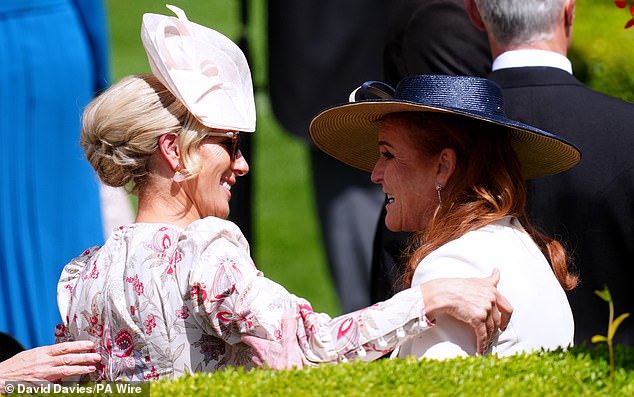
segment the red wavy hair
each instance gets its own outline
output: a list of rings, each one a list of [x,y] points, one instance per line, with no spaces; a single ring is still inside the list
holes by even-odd
[[[388,115],[384,119],[404,123],[411,134],[413,144],[425,155],[432,156],[439,154],[445,148],[452,148],[456,154],[456,169],[442,192],[443,199],[426,228],[414,234],[406,252],[408,259],[401,281],[404,287],[409,287],[415,270],[422,259],[441,246],[466,234],[509,215],[517,218],[548,260],[558,281],[565,290],[572,290],[578,283],[578,276],[568,271],[570,259],[562,244],[538,231],[529,221],[525,210],[526,200],[526,184],[521,172],[520,164],[505,128],[487,122],[470,119],[460,116],[436,113],[407,112]]]

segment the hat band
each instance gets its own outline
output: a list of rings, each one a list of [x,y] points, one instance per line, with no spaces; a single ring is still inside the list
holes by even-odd
[[[397,86],[394,100],[410,102],[428,106],[476,113],[496,119],[506,117],[503,111],[503,98],[500,89],[493,83],[485,79],[476,79],[460,76],[453,76],[449,79],[433,75],[422,75],[418,76],[411,76],[402,80]]]

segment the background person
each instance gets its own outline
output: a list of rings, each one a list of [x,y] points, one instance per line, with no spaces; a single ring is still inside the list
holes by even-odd
[[[379,79],[383,74],[381,60],[385,31],[387,2],[380,0],[269,0],[268,4],[268,53],[269,87],[272,109],[277,119],[287,132],[304,141],[309,147],[310,169],[321,238],[327,262],[342,312],[347,312],[365,307],[377,301],[370,298],[370,279],[372,248],[374,229],[382,203],[383,196],[378,187],[370,182],[364,173],[341,164],[314,147],[308,135],[308,126],[313,116],[324,107],[347,99],[349,88],[371,79]]]
[[[634,296],[631,292],[630,281],[634,276],[634,204],[634,158],[630,152],[634,142],[631,125],[634,108],[632,104],[589,89],[574,77],[571,62],[566,56],[572,40],[575,0],[555,0],[546,2],[535,0],[467,0],[466,5],[475,24],[487,32],[494,61],[490,79],[501,85],[505,99],[505,112],[512,118],[554,132],[578,145],[584,156],[579,166],[565,173],[529,181],[527,210],[538,227],[550,235],[559,236],[568,246],[581,279],[579,286],[569,297],[576,324],[575,343],[590,342],[593,335],[605,333],[605,323],[599,320],[608,315],[607,304],[593,293],[608,286],[615,304],[615,313],[634,312]],[[626,320],[615,335],[616,343],[634,345],[634,322]]]
[[[0,311],[0,330],[12,335],[28,348],[53,343],[52,329],[59,320],[55,304],[55,287],[62,265],[87,245],[102,241],[103,234],[98,180],[85,161],[78,143],[80,111],[108,82],[108,45],[105,9],[101,0],[31,0],[27,1],[1,1],[0,9],[0,105],[3,109],[0,118],[0,242]]]
[[[169,5],[179,18],[146,13],[143,18],[142,37],[153,75],[127,76],[91,102],[84,112],[81,140],[87,158],[105,184],[116,187],[132,183],[138,195],[137,222],[120,227],[101,247],[91,247],[65,267],[58,286],[58,303],[64,323],[58,330],[59,340],[90,339],[103,358],[91,380],[151,380],[200,371],[212,371],[229,366],[250,366],[253,352],[241,339],[246,334],[274,340],[283,338],[281,320],[289,311],[299,320],[295,340],[308,362],[333,362],[354,358],[370,360],[386,353],[407,335],[429,329],[434,315],[446,312],[475,328],[480,349],[497,329],[506,325],[511,308],[495,289],[498,274],[480,279],[435,280],[399,293],[390,300],[335,319],[321,313],[314,313],[308,302],[287,292],[284,288],[261,275],[250,256],[248,243],[236,225],[226,220],[234,184],[250,169],[239,148],[239,135],[255,131],[255,110],[250,70],[240,49],[222,34],[189,21],[182,10]]]
[[[573,340],[574,322],[565,292],[575,287],[578,278],[568,272],[566,252],[559,242],[545,236],[532,227],[525,212],[525,179],[564,172],[580,160],[580,151],[563,139],[533,127],[508,119],[503,112],[502,94],[498,86],[484,78],[440,75],[421,75],[404,78],[393,93],[386,89],[382,96],[369,96],[382,86],[372,82],[362,85],[355,93],[357,101],[329,108],[317,115],[311,124],[311,136],[318,147],[346,164],[372,173],[372,181],[381,185],[388,198],[386,225],[392,231],[417,232],[403,278],[406,288],[441,277],[476,277],[490,272],[493,267],[500,267],[500,288],[515,309],[509,325],[492,344],[488,352],[504,355],[570,346]],[[441,358],[477,354],[477,345],[468,328],[458,321],[441,315],[435,317],[435,326],[420,337],[414,335],[398,345],[398,356]]]

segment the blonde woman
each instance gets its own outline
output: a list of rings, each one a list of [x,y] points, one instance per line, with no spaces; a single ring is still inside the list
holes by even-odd
[[[430,329],[435,314],[448,313],[470,325],[482,346],[508,319],[511,309],[496,289],[497,275],[475,279],[437,280],[404,291],[384,303],[335,318],[313,311],[308,302],[289,293],[281,286],[263,276],[250,257],[249,246],[238,226],[227,220],[233,185],[250,169],[239,148],[240,135],[255,131],[255,111],[251,78],[247,62],[238,47],[220,33],[188,21],[182,10],[172,7],[178,18],[146,13],[143,21],[142,36],[153,74],[128,76],[95,99],[84,111],[81,144],[91,165],[104,183],[113,187],[131,185],[138,196],[138,213],[134,223],[122,226],[100,247],[91,247],[65,267],[58,286],[58,302],[64,323],[57,329],[58,340],[92,340],[102,359],[92,380],[151,380],[200,371],[212,371],[229,366],[253,366],[254,352],[241,340],[244,336],[293,342],[293,346],[284,352],[295,358],[294,365],[357,359],[371,360],[390,352],[404,337]],[[282,328],[282,319],[289,314],[298,327]]]

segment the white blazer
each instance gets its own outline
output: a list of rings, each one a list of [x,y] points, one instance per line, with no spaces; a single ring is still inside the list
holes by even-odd
[[[501,220],[471,232],[440,247],[421,261],[414,274],[412,285],[417,285],[433,279],[452,277],[487,277],[495,267],[500,270],[499,290],[511,303],[514,309],[508,328],[499,334],[488,353],[504,356],[537,350],[571,346],[573,342],[574,324],[572,313],[565,292],[558,282],[549,264],[537,246],[515,218],[507,217]],[[411,356],[442,359],[476,354],[476,343],[474,330],[466,324],[445,315],[436,317],[436,325],[429,330],[407,340],[392,355],[400,357]]]

